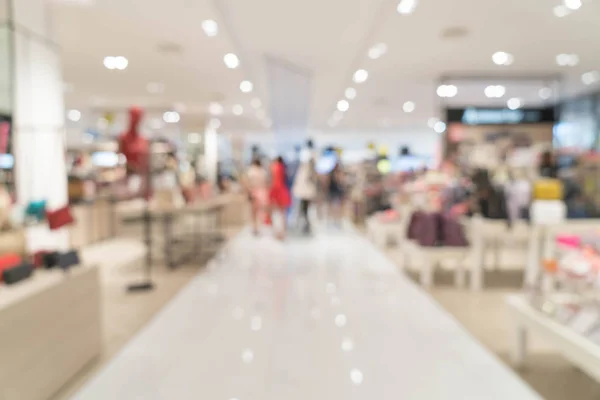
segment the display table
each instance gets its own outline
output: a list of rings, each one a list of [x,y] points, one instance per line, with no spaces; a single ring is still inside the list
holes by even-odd
[[[600,383],[600,346],[599,346],[570,328],[555,321],[533,307],[523,295],[512,295],[507,297],[506,301],[514,321],[514,327],[511,359],[515,365],[520,366],[524,363],[527,352],[527,337],[529,331],[533,331],[544,336],[547,341],[553,345],[555,349],[571,362]]]
[[[76,267],[67,274],[62,271],[38,271],[30,278],[13,286],[0,285],[0,400],[46,400],[66,383],[79,371],[101,353],[100,285],[98,269],[94,267]]]

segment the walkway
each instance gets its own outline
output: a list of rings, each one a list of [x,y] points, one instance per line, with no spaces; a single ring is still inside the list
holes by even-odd
[[[255,238],[245,232],[234,240],[221,260],[212,262],[207,272],[199,275],[93,379],[72,400],[355,400],[472,400],[541,399],[477,342],[426,294],[397,272],[395,266],[360,236],[351,232],[319,234],[314,239],[292,238],[282,244],[269,237]]]

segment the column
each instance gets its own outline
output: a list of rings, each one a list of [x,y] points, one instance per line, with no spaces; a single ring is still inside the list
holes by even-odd
[[[63,85],[61,73],[59,47],[52,39],[46,0],[8,0],[8,25],[11,35],[10,51],[12,56],[13,126],[14,151],[15,157],[17,202],[22,205],[27,205],[30,201],[45,200],[49,209],[56,209],[64,206],[68,203],[67,174],[65,162],[65,139]],[[65,229],[49,234],[54,238],[54,247],[63,248],[68,246],[68,231]]]

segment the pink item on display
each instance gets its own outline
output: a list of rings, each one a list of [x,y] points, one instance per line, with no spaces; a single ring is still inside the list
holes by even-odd
[[[3,154],[7,153],[10,133],[10,123],[5,121],[0,123],[0,154]]]
[[[574,235],[558,235],[556,238],[556,242],[559,246],[569,248],[579,248],[581,245],[582,241],[580,236]]]
[[[378,215],[378,220],[382,222],[393,222],[398,220],[400,216],[400,214],[395,210],[391,209],[383,212]]]

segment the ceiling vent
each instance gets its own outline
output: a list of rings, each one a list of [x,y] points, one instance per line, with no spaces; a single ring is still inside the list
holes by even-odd
[[[454,27],[449,27],[441,31],[441,35],[440,36],[444,39],[452,40],[457,39],[461,39],[467,36],[468,36],[469,32],[467,28],[465,27],[456,26]]]
[[[167,42],[163,43],[160,43],[157,47],[158,52],[162,54],[169,55],[178,55],[182,53],[183,51],[182,47],[179,44],[171,42]]]

